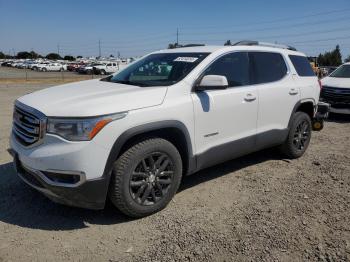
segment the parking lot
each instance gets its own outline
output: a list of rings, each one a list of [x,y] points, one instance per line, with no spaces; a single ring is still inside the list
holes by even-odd
[[[85,80],[100,77],[95,75],[84,75],[73,72],[66,71],[60,72],[43,72],[26,69],[20,69],[8,67],[0,67],[0,84],[17,83],[26,83],[24,82],[31,83],[57,83]]]
[[[16,176],[10,155],[6,152],[11,126],[13,100],[20,96],[59,83],[60,73],[45,73],[45,76],[54,74],[51,83],[37,74],[36,82],[27,82],[17,75],[10,79],[0,81],[0,233],[0,261],[38,261],[59,260],[78,261],[82,260],[115,261],[183,261],[198,260],[221,261],[350,261],[350,255],[350,117],[332,115],[321,132],[314,132],[309,149],[302,158],[295,160],[284,159],[274,150],[266,150],[204,170],[191,176],[184,178],[179,191],[167,209],[146,218],[135,220],[125,217],[109,204],[103,211],[93,211],[59,205],[52,202],[25,184]],[[65,72],[65,77],[71,81],[82,80],[74,74]],[[0,80],[11,74],[0,67]]]

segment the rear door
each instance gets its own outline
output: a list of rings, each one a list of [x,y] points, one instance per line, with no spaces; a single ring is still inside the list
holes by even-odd
[[[311,67],[310,63],[306,57],[301,55],[288,55],[289,58],[295,68],[295,72],[293,72],[293,78],[296,84],[300,89],[300,94],[302,99],[308,99],[313,100],[314,104],[317,104],[320,93],[320,86],[317,77]]]
[[[294,81],[285,57],[280,52],[273,52],[257,51],[255,52],[249,52],[249,56],[252,62],[253,67],[252,74],[252,80],[256,87],[259,95],[259,104],[257,126],[257,147],[261,148],[282,142],[285,138],[287,133],[287,129],[290,117],[295,105],[300,99],[300,90]]]

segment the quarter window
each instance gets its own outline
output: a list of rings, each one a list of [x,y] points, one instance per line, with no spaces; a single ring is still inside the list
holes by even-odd
[[[249,60],[248,56],[246,52],[234,52],[236,53],[231,53],[223,56],[218,59],[209,66],[203,75],[221,75],[226,77],[228,81],[229,86],[231,87],[249,85]]]
[[[298,75],[301,76],[315,76],[315,74],[311,67],[310,63],[306,57],[302,56],[293,55],[289,55],[289,57],[291,60],[295,69],[296,69]]]
[[[249,54],[252,61],[253,68],[252,79],[253,84],[260,84],[272,82],[277,81],[281,79],[285,76],[287,72],[287,68],[284,60],[281,54],[277,53],[261,52],[250,52]]]

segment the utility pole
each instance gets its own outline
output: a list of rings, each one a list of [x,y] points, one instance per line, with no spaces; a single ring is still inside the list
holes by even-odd
[[[99,57],[101,57],[101,43],[100,38],[98,43],[99,49]]]
[[[176,36],[176,45],[178,45],[178,37],[179,31],[177,27]]]
[[[57,52],[59,56],[60,54],[60,46],[58,42],[57,47]]]

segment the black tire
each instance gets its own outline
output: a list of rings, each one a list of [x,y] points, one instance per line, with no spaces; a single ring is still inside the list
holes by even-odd
[[[106,75],[106,71],[105,70],[101,70],[100,73],[102,75]]]
[[[42,71],[45,72],[48,70],[46,68],[42,68]]]
[[[86,74],[90,75],[94,73],[93,72],[92,70],[88,70],[87,69]]]
[[[120,156],[115,163],[112,171],[111,180],[109,191],[109,197],[112,203],[122,212],[128,216],[137,218],[147,216],[163,209],[171,200],[177,191],[181,181],[182,173],[182,162],[180,154],[174,145],[165,139],[157,138],[151,138],[133,145]]]
[[[294,159],[298,158],[302,156],[306,150],[310,142],[311,138],[312,128],[312,124],[309,115],[303,112],[296,112],[292,117],[291,123],[287,139],[281,146],[280,148],[283,154],[289,158]]]

